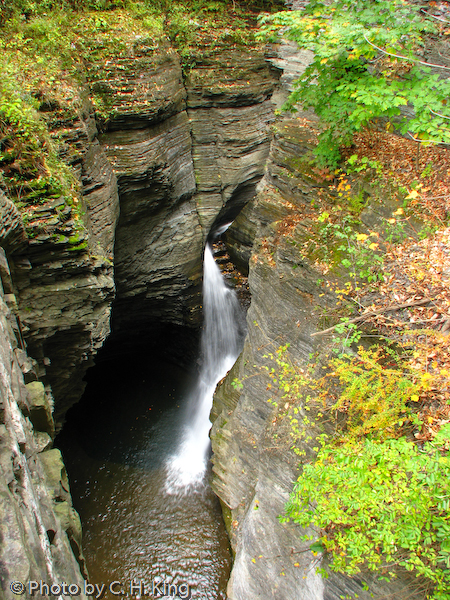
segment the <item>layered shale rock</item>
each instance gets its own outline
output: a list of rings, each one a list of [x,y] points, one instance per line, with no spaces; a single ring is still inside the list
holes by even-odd
[[[121,211],[115,241],[115,275],[117,294],[112,321],[113,339],[121,341],[131,336],[157,346],[166,325],[198,327],[201,319],[200,299],[203,246],[214,224],[233,218],[254,194],[256,184],[262,176],[269,147],[269,124],[274,116],[270,101],[279,73],[265,62],[262,52],[230,52],[224,49],[195,57],[185,82],[177,54],[164,48],[159,52],[143,47],[136,47],[134,56],[96,74],[94,88],[110,112],[104,123],[100,141],[117,176]]]
[[[17,321],[7,304],[11,295],[4,292],[9,285],[4,251],[0,248],[2,263],[0,293],[0,476],[0,586],[2,598],[8,599],[17,598],[10,586],[13,581],[17,587],[30,581],[43,581],[49,585],[69,582],[79,587],[79,597],[85,599],[83,573],[87,575],[81,548],[81,527],[79,518],[72,506],[67,478],[59,450],[50,450],[54,428],[52,416],[53,400],[49,389],[36,379],[36,363],[28,358],[24,350]],[[23,598],[32,598],[29,588],[19,592]]]
[[[19,211],[11,200],[0,189],[0,238],[2,241],[2,246],[4,250],[11,251],[21,245],[26,239],[26,234],[24,225]],[[13,292],[10,288],[9,292]]]
[[[95,123],[86,100],[82,109],[78,114],[65,119],[58,115],[58,109],[48,118],[54,120],[58,133],[64,139],[63,155],[80,179],[81,199],[75,199],[72,206],[65,204],[62,198],[49,198],[35,209],[33,222],[28,225],[28,238],[8,252],[22,329],[30,355],[38,361],[39,376],[51,384],[56,403],[55,418],[59,427],[68,408],[79,399],[85,385],[82,380],[90,361],[109,334],[110,306],[114,291],[112,272],[112,255],[116,222],[118,215],[118,198],[115,175],[97,141]]]
[[[195,66],[190,70],[187,80],[187,103],[192,135],[193,155],[197,186],[195,197],[199,218],[204,234],[208,234],[214,223],[233,220],[242,208],[255,194],[255,187],[262,177],[269,150],[270,138],[269,124],[273,121],[274,108],[271,98],[281,73],[269,64],[261,50],[252,52],[220,50],[208,55],[194,57]]]
[[[190,313],[198,303],[202,240],[195,204],[191,199],[195,189],[195,180],[191,154],[191,143],[187,114],[182,112],[161,123],[143,129],[103,133],[102,142],[118,177],[121,211],[116,237],[115,256],[115,277],[117,288],[117,300],[114,310],[113,330],[117,333],[124,330],[129,337],[131,329],[139,338],[139,332],[149,331],[151,323],[196,324]]]
[[[298,457],[290,448],[288,428],[273,428],[274,408],[267,400],[272,396],[269,387],[270,380],[264,367],[273,367],[267,356],[283,344],[290,343],[292,352],[306,360],[312,347],[309,335],[317,324],[312,310],[316,304],[323,305],[326,301],[316,283],[317,275],[309,265],[299,260],[295,245],[286,244],[274,225],[295,211],[303,211],[309,192],[295,194],[292,178],[283,178],[291,193],[288,198],[275,183],[280,142],[278,137],[273,144],[268,170],[256,200],[244,213],[251,216],[244,231],[254,232],[254,244],[249,273],[249,283],[252,299],[247,316],[248,335],[240,358],[216,393],[212,415],[214,421],[211,436],[213,448],[213,488],[222,500],[229,516],[230,537],[236,554],[227,594],[232,600],[255,598],[288,598],[294,595],[307,599],[323,598],[324,585],[311,562],[308,544],[301,543],[298,528],[289,524],[281,525],[277,517],[283,513],[297,469]],[[235,377],[244,385],[240,391],[230,386]],[[305,137],[297,142],[297,152],[305,151]]]
[[[266,62],[262,51],[229,51],[224,48],[199,55],[185,79],[178,55],[169,48],[154,48],[137,42],[130,55],[87,70],[91,99],[86,89],[80,90],[81,107],[76,115],[55,107],[47,112],[51,130],[65,142],[61,154],[80,181],[80,198],[68,206],[59,198],[49,198],[36,207],[32,223],[27,224],[28,239],[19,213],[5,196],[0,196],[2,211],[1,234],[11,267],[2,267],[5,296],[19,318],[10,320],[16,337],[34,360],[20,352],[21,365],[28,385],[27,400],[19,400],[25,432],[16,431],[7,444],[32,465],[30,491],[48,487],[48,498],[38,496],[36,510],[44,511],[36,536],[36,565],[25,567],[23,576],[60,578],[49,558],[57,544],[63,581],[79,581],[72,572],[74,558],[65,554],[67,534],[83,571],[77,518],[71,507],[64,471],[57,451],[47,451],[54,433],[61,426],[67,409],[81,396],[85,371],[110,332],[110,312],[114,296],[112,327],[117,342],[127,339],[158,345],[168,326],[198,328],[201,320],[201,295],[202,249],[213,228],[232,219],[252,197],[262,176],[269,151],[273,113],[271,98],[280,73]],[[21,563],[30,560],[21,540],[16,540]],[[17,511],[8,496],[5,511]],[[46,448],[40,459],[36,453]],[[10,526],[13,533],[21,525]],[[14,470],[7,476],[13,481]],[[95,105],[96,119],[90,101]]]
[[[101,91],[103,101],[108,105],[110,117],[104,124],[100,140],[117,177],[120,200],[120,218],[116,232],[114,265],[117,295],[112,318],[113,338],[116,342],[133,338],[135,343],[146,341],[149,345],[158,343],[166,324],[198,326],[199,317],[202,237],[195,204],[192,199],[195,189],[189,121],[186,112],[186,94],[178,55],[168,47],[155,50],[142,46],[135,49],[135,55],[95,75],[94,91]]]

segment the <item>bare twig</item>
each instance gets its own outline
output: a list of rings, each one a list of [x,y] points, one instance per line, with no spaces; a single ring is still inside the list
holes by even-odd
[[[425,10],[422,7],[421,12],[422,12],[429,17],[431,17],[442,22],[450,24],[450,21],[447,20],[437,16],[433,15],[429,13]]]
[[[431,109],[429,109],[431,113],[435,114],[435,115],[445,119],[449,119],[450,121],[450,117],[448,116],[443,115],[436,112]]]
[[[407,132],[407,133],[413,141],[420,143],[420,144],[423,143],[438,144],[443,145],[450,146],[450,144],[449,143],[433,140],[423,140],[416,138],[409,132]]]
[[[369,311],[358,316],[345,322],[338,323],[330,328],[311,334],[311,337],[321,336],[331,332],[340,325],[344,324],[355,323],[366,320],[367,318],[381,314],[387,312],[415,306],[419,306],[431,303],[433,299],[423,299],[417,301],[400,304],[392,305],[373,311]]]
[[[408,61],[413,62],[427,66],[432,67],[439,68],[447,70],[450,70],[450,67],[435,64],[422,61],[412,58],[404,56],[391,53],[385,50],[374,44],[368,40],[365,34],[363,34],[364,39],[372,46],[384,54],[398,58]]]

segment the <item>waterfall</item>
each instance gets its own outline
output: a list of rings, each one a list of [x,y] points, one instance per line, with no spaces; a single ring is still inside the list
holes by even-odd
[[[201,340],[202,362],[198,382],[188,402],[184,425],[180,436],[181,440],[178,450],[167,462],[167,483],[166,488],[169,493],[174,493],[178,490],[202,483],[207,467],[210,447],[209,432],[211,425],[209,417],[216,385],[225,376],[236,360],[242,348],[245,327],[242,312],[234,290],[227,286],[219,268],[215,262],[211,248],[207,243],[204,254],[203,297],[204,327]]]

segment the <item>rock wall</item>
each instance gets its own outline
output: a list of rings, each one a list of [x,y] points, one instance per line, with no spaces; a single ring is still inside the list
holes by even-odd
[[[194,65],[184,79],[178,55],[168,48],[153,53],[142,47],[127,61],[122,61],[119,81],[116,70],[95,73],[95,89],[100,89],[104,103],[113,107],[112,116],[104,125],[100,141],[117,175],[121,209],[115,244],[115,277],[117,292],[112,321],[113,339],[122,341],[131,334],[156,344],[164,324],[198,327],[201,319],[201,296],[202,249],[214,223],[233,218],[255,193],[255,186],[262,176],[269,148],[269,124],[273,118],[273,108],[270,99],[278,78],[278,72],[267,64],[261,51],[246,52],[221,49],[194,57]],[[123,82],[133,100],[133,112],[117,91]]]
[[[13,295],[7,292],[11,283],[5,252],[0,248],[0,471],[0,596],[6,600],[16,598],[18,594],[25,598],[42,597],[40,593],[30,594],[29,582],[43,582],[48,585],[59,585],[65,582],[77,586],[80,598],[87,599],[84,589],[85,564],[81,549],[81,523],[72,506],[67,476],[59,450],[51,449],[55,426],[52,418],[53,400],[50,390],[36,379],[36,363],[29,358],[24,350],[18,322],[10,308],[17,309]],[[14,226],[14,221],[10,221],[11,229],[20,229]]]
[[[281,73],[267,62],[262,51],[223,50],[204,56],[195,56],[195,67],[190,70],[186,83],[187,91],[187,110],[191,127],[193,159],[197,185],[195,197],[199,219],[205,239],[214,223],[233,220],[243,207],[255,194],[255,187],[262,177],[269,150],[270,134],[268,126],[273,120],[274,107],[271,99]]]
[[[12,248],[6,246],[22,332],[29,353],[38,363],[38,376],[51,385],[55,401],[55,418],[57,429],[61,426],[66,410],[81,397],[84,387],[83,378],[87,368],[109,332],[110,305],[114,294],[114,285],[112,269],[112,256],[116,223],[119,209],[116,179],[111,167],[98,142],[94,117],[85,90],[81,90],[80,95],[85,97],[79,113],[64,115],[64,109],[57,107],[47,118],[64,141],[61,152],[80,182],[80,197],[71,205],[64,205],[64,199],[49,197],[36,210],[37,218],[28,228],[28,237],[22,237],[21,243]]]
[[[262,176],[268,153],[273,106],[270,100],[280,73],[266,62],[262,50],[238,50],[231,52],[224,47],[197,55],[187,77],[183,75],[179,55],[169,47],[150,48],[138,41],[129,56],[87,67],[87,86],[80,88],[78,113],[59,106],[46,109],[46,118],[53,133],[65,142],[60,153],[79,179],[81,196],[78,205],[66,206],[53,197],[36,208],[33,234],[8,253],[22,330],[30,355],[38,361],[40,377],[52,386],[57,430],[62,424],[66,411],[80,396],[84,388],[83,375],[112,329],[111,339],[123,345],[129,340],[157,347],[167,327],[199,329],[201,321],[202,249],[213,225],[233,218],[254,194],[256,185]]]
[[[214,420],[211,435],[213,450],[213,487],[229,513],[229,532],[236,556],[227,592],[230,599],[273,598],[291,598],[320,599],[324,597],[324,583],[317,574],[306,543],[301,543],[299,530],[291,524],[280,525],[277,517],[283,513],[297,471],[298,457],[290,448],[288,427],[274,429],[274,408],[267,400],[271,397],[264,365],[272,366],[267,356],[283,344],[290,343],[292,352],[300,360],[306,360],[313,347],[309,334],[315,330],[314,306],[324,306],[326,299],[316,284],[317,276],[311,267],[299,259],[294,245],[286,244],[273,225],[296,211],[302,212],[309,201],[308,190],[296,194],[294,182],[280,164],[287,143],[293,150],[293,141],[284,135],[285,129],[282,134],[275,137],[266,174],[257,199],[237,221],[249,217],[244,231],[254,232],[254,244],[249,266],[249,283],[252,299],[247,316],[248,333],[243,352],[232,370],[216,393],[212,415]],[[305,151],[306,136],[300,136],[295,145],[296,155]],[[231,388],[231,382],[235,377],[244,385],[241,391]],[[299,237],[303,230],[299,224]]]

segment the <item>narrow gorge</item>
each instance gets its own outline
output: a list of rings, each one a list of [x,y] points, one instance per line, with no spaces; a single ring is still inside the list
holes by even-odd
[[[338,203],[333,177],[313,167],[309,157],[317,142],[318,118],[310,111],[293,115],[280,110],[296,79],[310,62],[312,54],[281,38],[276,43],[243,45],[234,40],[232,22],[221,40],[185,49],[167,36],[160,43],[137,34],[126,40],[118,56],[84,63],[80,86],[71,90],[71,102],[42,99],[39,109],[77,185],[71,203],[49,189],[32,208],[14,203],[7,184],[0,189],[0,391],[0,462],[3,475],[0,496],[0,578],[4,600],[50,596],[41,591],[13,590],[11,582],[43,581],[56,586],[64,581],[79,587],[78,599],[97,597],[85,582],[100,583],[120,560],[136,580],[159,576],[178,557],[166,556],[162,541],[166,535],[187,548],[196,535],[218,537],[205,552],[193,543],[190,564],[182,558],[172,567],[178,578],[191,577],[192,598],[243,600],[323,600],[385,598],[423,600],[425,596],[405,570],[389,583],[372,571],[351,577],[331,571],[327,578],[318,571],[322,560],[301,537],[311,531],[280,519],[299,473],[299,448],[292,442],[292,421],[283,417],[284,396],[276,397],[270,371],[282,346],[299,369],[307,369],[313,354],[320,369],[331,341],[318,333],[335,321],[337,273],[323,269],[314,255],[305,251],[311,239],[320,239],[317,224],[324,198]],[[160,472],[168,437],[179,438],[177,406],[187,399],[200,367],[201,336],[207,300],[202,294],[204,253],[217,230],[226,247],[228,267],[240,272],[234,281],[247,281],[250,294],[242,352],[233,347],[233,359],[219,375],[211,412],[211,489],[203,503],[196,497],[179,520],[177,502],[163,500]],[[353,177],[361,198],[361,231],[378,230],[400,205],[368,174]],[[129,513],[142,523],[135,547],[128,551],[103,541],[110,528],[127,532]],[[83,533],[70,491],[85,499],[84,519],[95,525],[87,540],[90,555],[98,554],[92,572],[83,554]],[[301,410],[308,432],[299,444],[302,455],[313,458],[317,441],[312,412]],[[143,442],[133,458],[107,444],[125,434],[122,426],[137,429],[128,446]],[[98,483],[111,490],[117,506],[127,504],[128,514],[94,495]],[[155,572],[140,572],[133,552],[154,556]],[[150,410],[162,415],[159,433],[140,427]],[[141,510],[140,492],[158,506],[150,516]],[[186,465],[174,456],[172,485]],[[95,502],[103,502],[104,524],[98,523]],[[147,479],[137,481],[133,470],[138,462]],[[120,465],[116,473],[101,467],[109,461]],[[82,482],[90,453],[90,482]],[[55,597],[71,596],[60,589]],[[167,523],[159,516],[166,509]]]
[[[66,471],[59,449],[52,448],[52,440],[63,425],[68,409],[80,399],[86,384],[83,377],[107,339],[106,354],[122,358],[139,353],[186,366],[198,357],[198,334],[202,319],[202,254],[207,238],[218,225],[231,221],[255,193],[255,187],[263,174],[270,143],[269,125],[274,118],[271,100],[280,72],[266,61],[263,48],[253,52],[224,45],[206,53],[199,49],[187,76],[183,74],[179,54],[166,43],[158,47],[134,38],[129,56],[89,68],[85,87],[75,91],[79,109],[43,103],[42,109],[53,135],[63,140],[61,154],[81,182],[81,196],[66,207],[63,198],[47,198],[27,219],[26,226],[10,199],[2,193],[2,246],[5,250],[2,271],[4,393],[2,461],[6,468],[2,505],[2,586],[7,597],[15,597],[9,586],[10,581],[65,581],[80,585],[87,572],[81,548],[81,527],[79,517],[72,507]],[[96,121],[94,105],[100,103],[108,107],[108,119]]]

